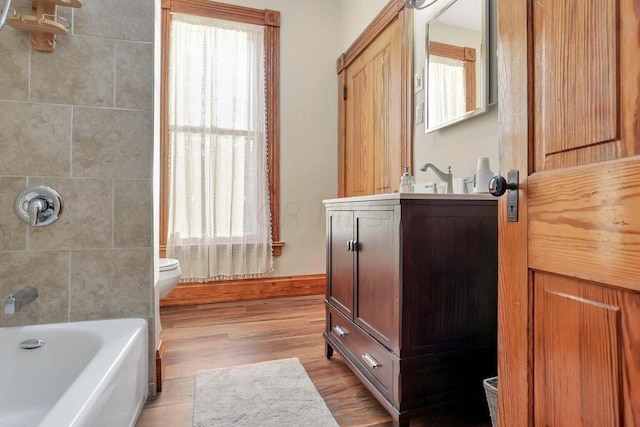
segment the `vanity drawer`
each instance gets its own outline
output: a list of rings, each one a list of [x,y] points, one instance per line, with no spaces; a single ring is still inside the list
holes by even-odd
[[[337,343],[342,351],[348,358],[371,382],[381,393],[395,405],[397,405],[397,400],[394,391],[394,387],[397,383],[399,363],[397,357],[333,307],[328,304],[328,334],[333,342]]]

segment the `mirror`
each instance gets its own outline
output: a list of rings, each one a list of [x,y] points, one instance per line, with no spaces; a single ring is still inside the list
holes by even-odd
[[[426,23],[426,48],[425,70],[426,94],[425,107],[426,111],[425,130],[428,133],[453,124],[487,111],[489,75],[489,64],[487,52],[489,0],[451,0]]]

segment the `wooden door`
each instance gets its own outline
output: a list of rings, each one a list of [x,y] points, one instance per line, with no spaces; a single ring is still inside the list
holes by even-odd
[[[334,211],[330,210],[327,214],[327,263],[328,267],[327,288],[327,300],[344,313],[349,318],[353,318],[354,290],[354,252],[351,245],[354,240],[354,216],[352,211]]]
[[[640,10],[638,0],[558,1],[507,0],[498,2],[500,168],[503,176],[511,169],[519,169],[519,222],[506,222],[506,199],[501,200],[499,211],[499,422],[501,426],[640,426],[640,156],[640,24]]]
[[[354,316],[354,321],[386,347],[392,349],[398,356],[399,352],[399,250],[399,220],[394,214],[393,206],[387,210],[355,211],[355,221],[357,246],[356,277],[356,290]]]

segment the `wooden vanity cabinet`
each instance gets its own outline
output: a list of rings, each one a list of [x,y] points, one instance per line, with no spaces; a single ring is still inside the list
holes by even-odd
[[[497,293],[497,204],[495,200],[470,196],[459,199],[428,198],[424,195],[395,194],[325,200],[327,225],[326,356],[331,357],[335,348],[342,356],[347,364],[391,414],[396,425],[407,425],[411,418],[441,411],[459,411],[474,419],[488,418],[482,385],[482,379],[496,375]]]

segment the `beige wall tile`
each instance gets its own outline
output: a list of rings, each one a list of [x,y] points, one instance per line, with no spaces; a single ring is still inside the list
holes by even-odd
[[[26,176],[31,175],[70,176],[71,124],[71,107],[48,105],[41,105],[0,101],[0,151],[2,158],[0,165],[0,175]]]
[[[133,247],[147,247],[151,246],[152,240],[152,216],[150,215],[153,211],[152,200],[152,185],[151,180],[116,180],[114,186],[114,245],[116,248]]]
[[[126,178],[150,178],[152,170],[153,142],[153,116],[151,111],[114,110],[74,107],[73,132],[73,177]]]
[[[154,27],[154,0],[111,0],[107,1],[86,1],[83,7],[75,11],[74,26],[75,34],[117,39],[124,40],[152,42]]]
[[[27,101],[29,93],[29,64],[30,46],[28,33],[11,29],[6,31],[0,31],[0,80],[2,83],[0,86],[0,99],[22,101]]]
[[[121,108],[141,109],[150,110],[153,108],[153,45],[148,43],[140,43],[117,41],[116,46],[116,107]]]
[[[31,101],[89,106],[110,107],[114,106],[114,74],[115,42],[111,40],[70,35],[60,39],[56,49],[53,53],[32,51],[31,62]]]
[[[150,312],[153,293],[152,272],[152,248],[144,249],[118,249],[71,252],[70,310],[71,314],[71,321],[111,318],[130,317],[137,317],[148,318]]]
[[[26,178],[8,177],[0,177],[0,189],[3,189],[0,193],[0,251],[26,250],[27,225],[21,221],[15,213],[14,208],[15,197],[25,188],[27,182]]]
[[[18,251],[16,252],[0,252],[0,296],[3,300],[8,295],[28,286],[32,286],[38,289],[39,296],[36,300],[22,307],[21,311],[13,315],[0,314],[0,327],[20,325],[65,322],[69,320],[68,312],[69,304],[69,252],[30,251]]]
[[[63,199],[64,209],[59,219],[54,223],[41,227],[28,227],[28,250],[52,250],[104,248],[113,247],[113,222],[112,218],[113,204],[113,180],[83,179],[72,179],[39,177],[29,178],[29,185],[46,185],[58,191]]]

